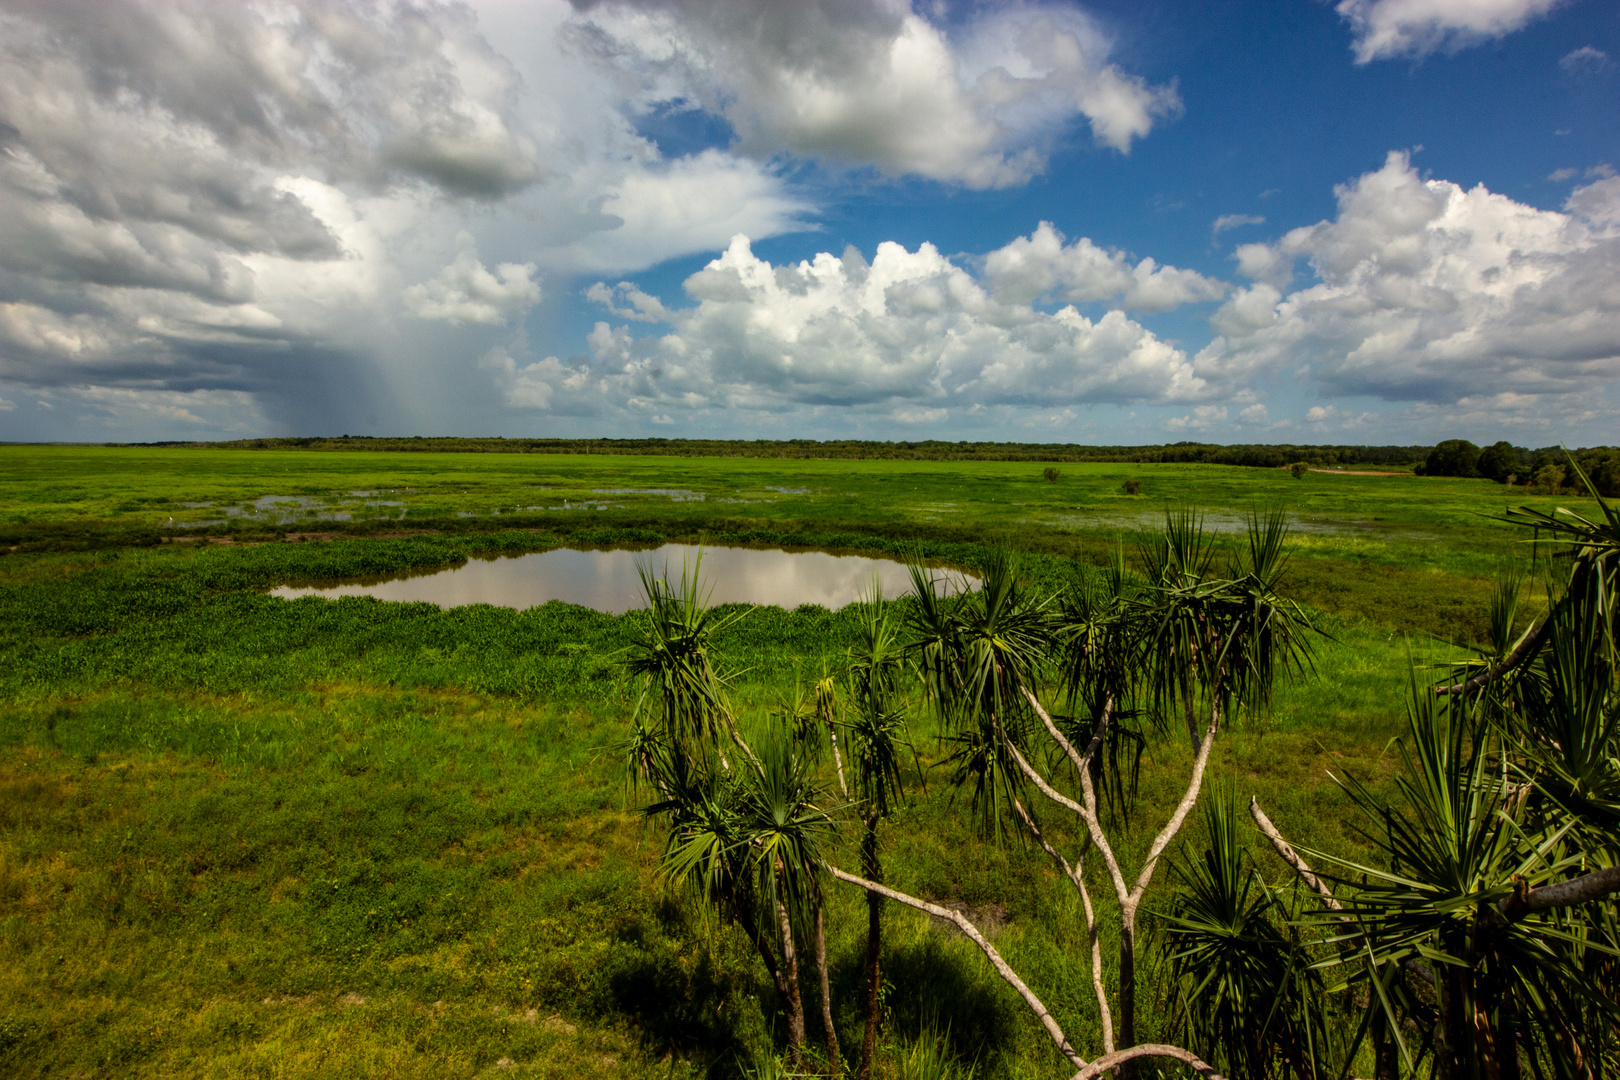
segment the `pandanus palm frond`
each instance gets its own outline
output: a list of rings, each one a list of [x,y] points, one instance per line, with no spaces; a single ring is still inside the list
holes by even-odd
[[[1620,673],[1607,638],[1608,606],[1605,583],[1594,574],[1568,589],[1551,611],[1540,656],[1510,683],[1507,731],[1522,776],[1548,796],[1561,813],[1572,817],[1592,840],[1620,856]]]
[[[1090,743],[1106,710],[1111,720],[1102,730],[1102,744],[1089,761],[1092,778],[1108,806],[1128,812],[1134,799],[1146,737],[1138,725],[1139,715],[1132,705],[1139,676],[1141,640],[1134,601],[1137,592],[1125,572],[1123,551],[1117,549],[1115,559],[1103,569],[1074,565],[1069,588],[1063,593],[1053,623],[1059,677],[1071,716],[1054,718],[1071,742],[1083,748]]]
[[[642,686],[635,719],[654,728],[676,754],[703,754],[727,732],[732,721],[728,677],[715,660],[714,637],[744,613],[721,616],[707,606],[707,595],[700,585],[701,554],[693,565],[684,568],[676,585],[655,574],[650,565],[638,559],[637,568],[648,604],[638,621],[625,666],[631,675],[640,679]]]
[[[1519,631],[1519,608],[1524,590],[1525,574],[1517,568],[1507,568],[1498,573],[1487,611],[1487,637],[1483,645],[1475,646],[1458,641],[1452,643],[1475,653],[1472,657],[1443,665],[1452,669],[1451,679],[1464,684],[1469,680],[1502,667],[1505,678],[1489,689],[1487,699],[1493,707],[1502,700],[1504,690],[1523,669],[1508,670],[1508,658],[1523,645],[1535,629],[1532,625]]]
[[[1230,791],[1219,793],[1202,808],[1208,842],[1196,857],[1179,859],[1171,865],[1178,887],[1163,915],[1165,955],[1171,971],[1171,1022],[1190,1048],[1209,1061],[1220,1064],[1225,1075],[1259,1079],[1291,1073],[1298,1078],[1330,1075],[1330,1026],[1323,1010],[1324,997],[1320,974],[1313,969],[1297,929],[1262,880],[1242,846],[1235,803]]]
[[[810,763],[786,726],[773,725],[750,736],[760,766],[741,778],[740,825],[748,857],[760,886],[761,895],[780,900],[796,918],[805,918],[820,897],[820,868],[833,837],[834,822],[826,807],[826,794],[816,780]]]
[[[1347,889],[1345,910],[1353,922],[1340,930],[1336,943],[1353,945],[1335,963],[1366,961],[1365,977],[1374,977],[1414,959],[1432,969],[1451,1067],[1471,1071],[1537,1032],[1546,1033],[1545,1051],[1559,1069],[1574,1069],[1578,1058],[1594,1049],[1577,1028],[1579,1017],[1596,1012],[1610,1025],[1620,1016],[1613,999],[1591,973],[1588,955],[1608,947],[1575,920],[1549,912],[1511,920],[1502,915],[1502,903],[1518,890],[1533,889],[1566,876],[1581,866],[1581,854],[1566,842],[1569,824],[1550,830],[1531,830],[1504,756],[1473,704],[1462,698],[1437,698],[1413,686],[1397,786],[1399,806],[1387,806],[1356,780],[1344,779],[1344,788],[1364,817],[1362,836],[1379,858],[1365,863],[1313,851]]]
[[[1162,722],[1179,710],[1186,717],[1191,737],[1198,738],[1196,712],[1201,702],[1228,714],[1235,703],[1252,708],[1266,708],[1280,676],[1309,668],[1312,658],[1310,639],[1317,632],[1300,605],[1279,596],[1277,589],[1286,568],[1284,548],[1289,526],[1282,511],[1249,516],[1246,548],[1224,578],[1213,574],[1214,547],[1196,514],[1167,512],[1164,533],[1140,547],[1149,587],[1136,603],[1141,633],[1143,666],[1155,716]]]
[[[1007,746],[1026,747],[1029,712],[1022,691],[1035,688],[1051,647],[1049,600],[1032,597],[1022,586],[1016,557],[1007,549],[995,549],[983,563],[980,588],[948,601],[937,594],[934,580],[915,562],[911,568],[916,597],[910,611],[913,639],[908,649],[923,676],[924,690],[947,726],[946,739],[955,747],[946,760],[953,768],[953,784],[972,788],[972,803],[986,832],[1000,838],[1002,813],[1023,789],[1024,779]]]

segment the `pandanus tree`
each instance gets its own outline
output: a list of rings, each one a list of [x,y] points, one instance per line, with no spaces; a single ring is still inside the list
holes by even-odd
[[[876,582],[859,606],[858,642],[851,652],[845,675],[850,705],[844,723],[849,754],[853,801],[861,822],[860,858],[862,875],[873,882],[883,882],[879,850],[879,828],[903,798],[902,752],[909,747],[903,682],[905,659],[891,613]],[[863,1037],[858,1077],[867,1080],[871,1075],[881,1010],[882,895],[871,891],[867,893],[867,937],[864,961],[865,991]]]
[[[1015,558],[1003,551],[985,563],[981,589],[953,601],[940,596],[920,569],[913,609],[913,655],[954,746],[955,782],[971,789],[982,827],[993,837],[1007,824],[1032,838],[1078,892],[1087,927],[1102,1039],[1101,1055],[1089,1063],[1070,1042],[1054,1016],[969,920],[959,913],[835,869],[835,877],[956,923],[1026,1002],[1082,1080],[1148,1057],[1169,1057],[1214,1076],[1213,1068],[1185,1048],[1136,1041],[1136,921],[1158,865],[1197,802],[1216,736],[1234,711],[1265,705],[1277,677],[1308,665],[1311,627],[1300,608],[1279,596],[1286,523],[1278,514],[1251,519],[1246,549],[1221,573],[1216,573],[1214,546],[1192,514],[1169,516],[1164,534],[1141,551],[1147,579],[1132,588],[1118,566],[1087,591],[1074,592],[1067,610],[1023,588]],[[1175,721],[1186,723],[1192,756],[1187,787],[1131,876],[1110,832],[1129,807],[1122,797],[1110,813],[1098,791],[1128,794],[1129,782],[1116,771],[1145,730],[1163,735]],[[1098,854],[1119,909],[1118,987],[1111,994],[1104,975],[1097,908],[1091,900],[1083,859]],[[1043,812],[1077,818],[1080,846],[1066,855],[1040,825]],[[1079,715],[1058,719],[1041,701],[1050,674]]]
[[[1508,518],[1535,528],[1537,542],[1550,546],[1564,581],[1541,624],[1516,635],[1514,604],[1502,589],[1493,610],[1491,641],[1471,677],[1446,686],[1412,689],[1395,800],[1383,800],[1352,778],[1342,778],[1372,856],[1362,859],[1289,845],[1255,803],[1251,813],[1275,848],[1321,896],[1329,966],[1348,970],[1347,985],[1365,987],[1379,1080],[1422,1067],[1444,1080],[1515,1080],[1520,1076],[1595,1077],[1619,1068],[1618,933],[1612,896],[1620,887],[1620,684],[1615,635],[1620,518],[1593,490],[1602,518],[1521,509]]]
[[[1307,1078],[1331,1076],[1336,1042],[1321,973],[1313,968],[1304,933],[1285,904],[1288,892],[1270,889],[1244,847],[1233,792],[1228,788],[1202,806],[1206,843],[1201,851],[1175,859],[1170,870],[1177,886],[1163,912],[1163,948],[1168,962],[1171,1033],[1228,1075],[1253,1080],[1289,1076]]]
[[[699,564],[684,571],[677,586],[640,566],[647,605],[626,666],[643,682],[627,756],[632,782],[649,786],[656,796],[642,811],[667,823],[661,867],[670,884],[687,889],[723,920],[737,924],[758,952],[774,984],[786,1018],[790,1060],[796,1065],[802,1060],[806,1033],[796,945],[820,919],[822,867],[833,824],[810,761],[787,723],[769,725],[746,739],[729,702],[727,677],[714,660],[714,636],[729,623],[709,609],[699,584]]]

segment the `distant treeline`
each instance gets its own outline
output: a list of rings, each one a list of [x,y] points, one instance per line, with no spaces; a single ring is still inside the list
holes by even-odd
[[[1504,440],[1483,448],[1465,440],[1455,439],[1442,442],[1428,452],[1418,471],[1419,475],[1449,477],[1480,477],[1510,485],[1525,485],[1552,492],[1564,489],[1583,489],[1579,479],[1569,467],[1571,456],[1602,496],[1620,498],[1620,449],[1604,446],[1578,449],[1570,452],[1559,446],[1545,447],[1533,450],[1516,446]]]
[[[1093,446],[1076,444],[951,441],[787,440],[459,438],[341,436],[254,439],[211,443],[157,443],[144,445],[245,449],[279,449],[584,454],[823,459],[1033,461],[1065,462],[1198,463],[1280,468],[1300,461],[1319,466],[1380,466],[1408,468],[1427,459],[1432,446],[1270,445],[1221,445],[1190,442],[1144,446]]]

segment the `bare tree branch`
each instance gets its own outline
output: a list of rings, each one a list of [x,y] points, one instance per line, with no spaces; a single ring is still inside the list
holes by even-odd
[[[1075,879],[1080,892],[1087,925],[1091,953],[1092,985],[1098,1003],[1104,1053],[1112,1053],[1115,1048],[1113,1021],[1103,977],[1103,963],[1098,923],[1083,877],[1083,855],[1077,860]]]
[[[1158,1057],[1169,1058],[1183,1063],[1209,1080],[1224,1080],[1216,1069],[1203,1061],[1189,1051],[1173,1046],[1161,1044],[1141,1044],[1136,1046],[1106,1054],[1074,1074],[1071,1080],[1090,1080],[1133,1060],[1146,1057]]]
[[[1013,799],[1014,810],[1040,846],[1058,863],[1064,874],[1072,883],[1078,884],[1077,873],[1065,857],[1048,842],[1038,826],[1019,800]]]
[[[1094,911],[1083,876],[1083,854],[1073,865],[1047,841],[1040,829],[1019,801],[1015,799],[1013,804],[1017,813],[1040,845],[1061,867],[1065,875],[1078,890],[1082,901],[1091,948],[1092,984],[1098,1005],[1105,1053],[1114,1051],[1114,1040],[1112,1017],[1104,982],[1099,931]]]
[[[1211,719],[1198,748],[1187,790],[1172,816],[1152,843],[1132,894],[1134,902],[1138,902],[1147,889],[1159,859],[1169,844],[1179,832],[1187,816],[1197,801],[1220,720],[1219,708],[1212,708]]]
[[[1100,743],[1103,731],[1111,713],[1113,703],[1110,699],[1086,757],[1076,756],[1071,745],[1067,746],[1073,762],[1078,760],[1077,767],[1082,790],[1083,803],[1078,806],[1064,796],[1061,803],[1079,814],[1086,825],[1092,841],[1102,855],[1119,903],[1123,906],[1129,901],[1130,891],[1096,812],[1097,801],[1088,766],[1089,755]],[[1031,691],[1024,687],[1024,692],[1032,707],[1047,729],[1057,739],[1063,738],[1049,715]],[[1045,792],[1051,787],[1032,768],[1017,750],[1008,744],[1022,770]]]
[[[1050,716],[1040,705],[1032,691],[1026,687],[1021,687],[1022,691],[1036,711],[1050,735],[1060,746],[1078,771],[1084,771],[1090,758],[1099,746],[1104,732],[1111,716],[1113,705],[1113,698],[1108,698],[1091,743],[1084,755],[1080,754],[1056,725]]]
[[[1256,798],[1251,797],[1250,812],[1261,832],[1270,842],[1281,858],[1290,865],[1305,883],[1322,897],[1325,906],[1336,912],[1343,912],[1343,905],[1334,895],[1329,887],[1313,872],[1311,868],[1283,837],[1260,807]]]
[[[1085,808],[1051,786],[1028,762],[1012,742],[1004,739],[1004,743],[1024,773],[1036,786],[1041,793],[1051,800],[1083,818],[1086,814]]]
[[[1534,889],[1526,888],[1521,879],[1512,895],[1500,902],[1499,911],[1512,923],[1533,912],[1588,903],[1620,890],[1620,865],[1592,872],[1580,877]]]
[[[1077,1067],[1084,1069],[1087,1064],[1075,1051],[1052,1014],[968,919],[959,912],[904,894],[890,888],[845,872],[834,866],[828,865],[829,872],[838,879],[955,924],[986,956],[1001,977],[1018,992],[1035,1014],[1060,1051]]]
[[[1517,646],[1501,662],[1463,682],[1447,686],[1434,688],[1434,694],[1441,696],[1471,693],[1516,667],[1541,641],[1549,622],[1544,622],[1541,626],[1525,636]]]

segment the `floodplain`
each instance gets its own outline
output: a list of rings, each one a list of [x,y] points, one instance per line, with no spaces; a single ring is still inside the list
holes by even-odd
[[[970,570],[997,544],[1018,551],[1032,588],[1061,589],[1075,563],[1101,565],[1179,507],[1199,510],[1220,544],[1236,544],[1246,514],[1281,507],[1293,524],[1286,589],[1320,628],[1313,670],[1283,687],[1268,714],[1245,717],[1221,738],[1211,782],[1260,799],[1286,835],[1356,850],[1330,770],[1385,783],[1413,665],[1425,679],[1483,636],[1497,572],[1530,562],[1522,531],[1495,520],[1508,506],[1571,503],[1477,480],[1166,464],[1062,464],[1054,481],[1031,462],[860,461],[0,446],[0,1067],[7,1076],[749,1076],[782,1045],[768,982],[743,939],[667,888],[656,872],[662,837],[640,817],[621,762],[637,691],[622,666],[638,617],[554,602],[524,609],[270,595],[277,586],[445,569],[478,557],[682,543],[909,558]],[[914,702],[909,798],[885,833],[885,870],[899,889],[973,912],[1072,1034],[1094,1029],[1087,971],[1062,947],[1073,902],[1038,850],[982,842],[937,764],[945,757],[936,723]],[[885,943],[885,1022],[879,1075],[900,1077],[932,1039],[962,1076],[1055,1077],[1065,1064],[969,943],[922,914],[895,911]],[[744,720],[777,709],[838,664],[857,631],[851,610],[753,608],[719,638]],[[864,900],[833,891],[827,927],[836,1022],[845,1047],[859,1045]],[[1147,748],[1139,797],[1150,813],[1175,801],[1189,748],[1170,739]],[[1142,1003],[1145,1036],[1164,1025],[1162,996]],[[1280,882],[1286,869],[1257,844],[1255,856]]]

